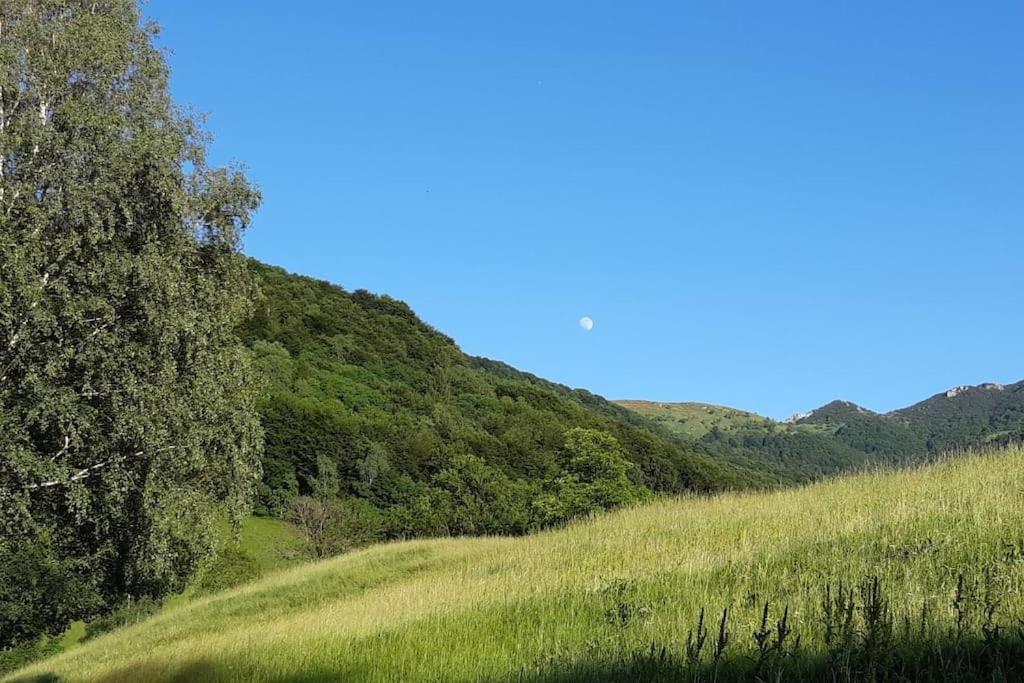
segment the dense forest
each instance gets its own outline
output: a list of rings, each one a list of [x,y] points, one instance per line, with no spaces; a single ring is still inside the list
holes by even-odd
[[[934,396],[910,407],[895,411],[886,417],[904,422],[924,444],[928,450],[938,452],[984,445],[1014,443],[1024,440],[1024,381],[1009,385],[985,384],[972,387],[958,387]]]

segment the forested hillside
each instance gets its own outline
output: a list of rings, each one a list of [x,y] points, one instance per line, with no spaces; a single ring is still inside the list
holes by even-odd
[[[890,415],[909,424],[929,450],[939,451],[992,443],[1005,444],[1024,440],[1024,381],[1009,385],[985,384],[974,387],[958,387],[932,397],[910,407],[896,411]]]
[[[553,384],[494,361],[466,356],[449,338],[420,321],[405,303],[363,291],[349,292],[328,283],[289,274],[280,269],[252,262],[264,296],[242,333],[267,381],[260,410],[266,435],[263,481],[256,506],[259,513],[288,515],[292,500],[322,495],[326,479],[330,497],[340,503],[349,542],[361,542],[383,538],[478,533],[517,533],[639,498],[650,492],[704,491],[770,485],[778,480],[740,462],[724,462],[701,445],[686,446],[643,417],[589,393]]]

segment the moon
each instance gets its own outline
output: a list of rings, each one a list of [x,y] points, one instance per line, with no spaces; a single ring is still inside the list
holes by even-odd
[[[594,326],[594,321],[589,317],[585,316],[579,319],[579,325],[583,330],[588,332],[592,330]]]

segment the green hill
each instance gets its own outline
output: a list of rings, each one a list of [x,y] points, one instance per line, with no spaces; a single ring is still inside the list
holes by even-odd
[[[694,442],[682,442],[651,421],[588,392],[554,384],[495,361],[465,355],[451,339],[422,322],[406,304],[389,297],[354,291],[253,262],[264,297],[241,335],[253,351],[268,384],[260,409],[265,435],[264,476],[256,511],[279,515],[290,500],[313,491],[324,459],[337,470],[339,498],[346,501],[347,516],[358,528],[350,530],[356,542],[469,533],[520,533],[581,512],[558,509],[573,455],[565,449],[568,429],[585,428],[612,436],[629,464],[629,480],[642,490],[675,493],[770,485],[775,480],[753,464],[719,459],[711,449]]]
[[[827,680],[921,680],[1020,680],[1024,673],[1021,621],[1024,617],[1024,450],[1017,449],[952,460],[918,470],[860,475],[782,492],[664,500],[529,537],[423,540],[376,546],[323,562],[279,572],[252,584],[169,608],[146,622],[108,634],[14,675],[11,680],[146,681],[398,681]]]
[[[828,430],[838,442],[872,459],[893,462],[914,462],[926,457],[930,452],[925,441],[908,421],[892,415],[882,415],[845,401],[834,401],[795,421],[797,426],[815,425]]]
[[[922,439],[930,450],[942,451],[954,448],[971,447],[994,442],[998,443],[1019,442],[1024,440],[1024,381],[1015,384],[1003,385],[989,383],[971,387],[957,387],[936,395],[910,407],[892,412],[891,417],[907,422]]]

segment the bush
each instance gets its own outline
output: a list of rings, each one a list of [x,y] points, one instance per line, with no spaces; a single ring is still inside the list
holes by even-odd
[[[287,505],[286,518],[297,527],[307,542],[313,557],[317,559],[325,558],[341,552],[349,547],[349,540],[343,535],[340,520],[341,515],[336,501],[310,496],[301,496],[289,501]]]
[[[385,518],[383,513],[371,503],[361,498],[350,497],[337,501],[336,506],[338,516],[336,517],[337,533],[342,537],[347,539],[350,546],[358,547],[372,544],[382,540],[385,535]]]
[[[129,601],[113,612],[91,622],[86,625],[86,631],[83,640],[89,640],[119,628],[136,624],[142,622],[158,612],[162,606],[160,601],[148,598],[143,598],[138,600]]]
[[[6,650],[0,650],[0,676],[56,654],[61,650],[61,642],[59,638],[43,637],[37,641],[23,644]]]
[[[228,543],[220,551],[216,559],[211,565],[201,576],[194,586],[197,593],[202,594],[209,594],[237,586],[260,577],[261,570],[256,560],[234,543]]]

